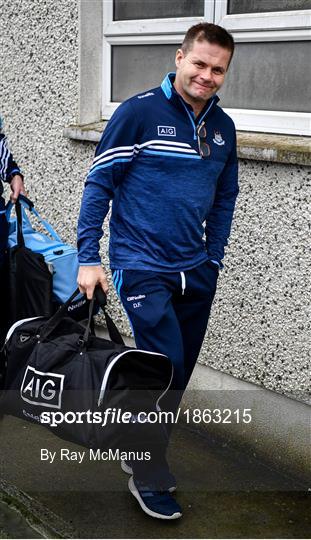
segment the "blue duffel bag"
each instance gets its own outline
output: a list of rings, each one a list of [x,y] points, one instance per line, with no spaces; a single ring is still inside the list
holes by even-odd
[[[33,202],[23,195],[20,195],[18,199],[21,205],[22,215],[22,231],[25,247],[36,253],[42,254],[46,264],[52,275],[53,286],[52,299],[55,309],[64,304],[77,288],[77,278],[79,265],[76,248],[63,242],[50,223],[43,219],[34,207]],[[86,299],[84,295],[80,294],[68,307],[68,315],[77,320],[81,320],[88,317],[88,307],[89,303]],[[17,216],[12,217],[11,212],[14,205],[9,201],[6,210],[6,215],[9,225],[9,230],[8,247],[11,248],[17,245]],[[26,212],[26,209],[32,215],[36,217],[40,225],[41,230],[34,228]]]

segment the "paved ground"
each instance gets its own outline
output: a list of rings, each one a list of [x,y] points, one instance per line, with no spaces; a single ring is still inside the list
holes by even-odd
[[[0,502],[0,538],[43,538],[31,527],[30,527],[25,518],[14,510],[9,507],[5,504]]]
[[[183,518],[175,522],[164,522],[152,519],[142,513],[136,501],[127,489],[127,476],[120,469],[119,463],[92,462],[87,459],[81,463],[62,461],[58,458],[52,465],[40,461],[40,449],[46,448],[59,454],[61,447],[83,452],[83,448],[62,441],[43,428],[6,416],[0,423],[0,478],[3,482],[4,501],[13,503],[19,498],[21,511],[33,521],[50,526],[51,535],[72,536],[80,538],[311,538],[311,528],[306,487],[297,482],[283,477],[263,465],[228,447],[181,427],[174,434],[170,450],[172,468],[178,479],[178,489],[176,496],[183,509]],[[0,538],[29,538],[34,537],[18,515],[14,526],[14,513],[0,503]],[[31,497],[20,494],[19,489]],[[17,490],[8,487],[13,484]]]

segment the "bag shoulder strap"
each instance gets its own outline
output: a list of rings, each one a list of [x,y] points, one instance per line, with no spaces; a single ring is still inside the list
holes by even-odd
[[[43,219],[38,212],[34,207],[34,203],[24,196],[19,194],[16,204],[16,210],[18,204],[27,209],[31,213],[36,216],[38,220],[55,241],[63,243],[59,236],[53,228],[50,223]],[[6,217],[8,222],[10,220],[11,212],[14,205],[10,200],[6,207]],[[25,219],[28,224],[30,224],[29,219],[24,212]]]
[[[38,220],[43,226],[51,236],[52,238],[58,242],[63,243],[62,239],[61,239],[52,226],[49,222],[43,219],[34,207],[31,210],[32,214],[34,214],[37,218]]]

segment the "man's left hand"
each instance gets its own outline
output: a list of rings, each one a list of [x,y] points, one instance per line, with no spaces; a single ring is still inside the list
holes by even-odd
[[[22,177],[18,174],[17,174],[15,175],[14,175],[10,183],[10,185],[12,192],[10,198],[11,202],[15,204],[18,197],[21,193],[25,195],[27,195],[26,194]]]

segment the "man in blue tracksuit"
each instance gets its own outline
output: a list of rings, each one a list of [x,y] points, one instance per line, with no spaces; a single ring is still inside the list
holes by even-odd
[[[4,255],[7,244],[8,226],[5,215],[5,201],[2,196],[3,192],[3,187],[2,182],[9,182],[11,189],[11,198],[12,202],[15,202],[19,194],[24,192],[23,176],[8,147],[7,140],[2,130],[2,122],[0,117],[0,292],[2,311],[0,308],[0,347],[5,332],[7,312],[5,314],[5,302],[3,302],[3,295],[5,291],[5,279],[3,273]]]
[[[190,378],[202,344],[229,234],[238,190],[237,171],[236,138],[234,123],[218,105],[217,91],[223,83],[234,49],[233,38],[222,28],[213,24],[201,23],[188,30],[181,48],[176,53],[176,73],[168,73],[160,86],[126,100],[115,112],[104,131],[85,184],[78,226],[78,242],[80,269],[78,279],[80,289],[91,299],[96,283],[108,290],[107,280],[99,256],[99,241],[102,235],[102,225],[109,208],[109,201],[113,200],[110,224],[110,263],[114,284],[132,325],[137,347],[166,354],[175,365],[172,388],[176,391],[165,406],[168,410],[175,409]],[[170,494],[174,487],[174,479],[162,455],[153,465],[123,464],[123,468],[134,475],[129,482],[129,487],[144,511],[154,517],[173,520],[181,516],[181,509]]]

